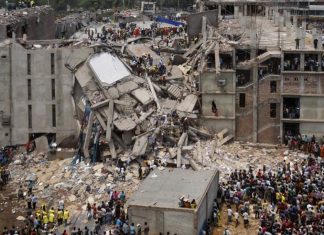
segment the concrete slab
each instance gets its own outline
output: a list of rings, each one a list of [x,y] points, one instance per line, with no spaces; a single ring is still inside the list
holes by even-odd
[[[49,147],[48,140],[46,136],[41,136],[43,137],[40,137],[35,140],[36,148],[37,152],[42,152],[47,153],[49,151]]]
[[[144,105],[147,105],[153,101],[153,99],[152,95],[147,89],[143,88],[138,88],[140,89],[137,89],[131,92],[132,95],[140,102]]]
[[[183,112],[188,112],[188,113],[192,112],[198,100],[198,98],[197,96],[193,94],[189,94],[177,107],[177,110]]]
[[[136,127],[136,123],[130,118],[128,117],[124,117],[126,118],[121,118],[114,121],[113,123],[116,127],[118,130],[123,131],[128,131],[132,130]]]
[[[148,144],[148,138],[149,134],[145,135],[144,135],[136,139],[135,144],[133,146],[132,155],[136,157],[139,156],[144,155],[146,151]]]
[[[128,93],[138,88],[138,84],[133,81],[128,81],[117,85],[117,88],[119,92],[121,95],[124,94]]]
[[[94,74],[97,79],[101,84],[103,86],[107,86],[111,85],[120,80],[132,74],[130,72],[127,68],[118,57],[112,54],[108,53],[99,53],[101,54],[96,54],[90,59],[88,63],[91,70]]]

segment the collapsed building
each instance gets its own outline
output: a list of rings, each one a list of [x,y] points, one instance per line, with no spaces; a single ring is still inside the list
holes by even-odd
[[[26,41],[19,43],[12,41],[1,44],[1,62],[4,66],[1,74],[6,78],[0,80],[5,84],[11,84],[9,90],[7,85],[2,86],[4,99],[1,111],[2,128],[5,135],[1,137],[1,144],[22,144],[27,142],[31,133],[51,133],[77,136],[80,129],[84,132],[86,145],[93,133],[82,121],[86,109],[90,121],[98,124],[105,131],[111,126],[115,129],[106,133],[106,140],[112,140],[118,144],[117,150],[125,145],[146,146],[146,138],[163,126],[162,136],[172,145],[177,145],[182,134],[179,125],[160,125],[164,119],[168,123],[172,123],[172,113],[177,115],[179,121],[186,117],[190,119],[188,138],[194,141],[197,137],[210,138],[215,133],[225,132],[224,141],[234,140],[273,143],[281,142],[287,133],[292,134],[300,133],[310,135],[322,136],[324,132],[322,110],[323,88],[322,59],[323,49],[321,33],[317,29],[307,30],[308,25],[305,19],[295,14],[287,8],[281,8],[265,0],[257,6],[253,1],[248,3],[235,1],[205,1],[198,4],[202,11],[188,17],[188,38],[176,38],[175,42],[187,41],[201,35],[200,39],[188,48],[176,46],[172,48],[163,44],[163,40],[157,42],[146,37],[147,42],[143,44],[140,38],[128,40],[128,44],[114,43],[108,47],[101,45],[86,47],[84,41]],[[43,124],[44,128],[33,129],[27,126],[38,126],[30,117],[34,111],[30,98],[30,89],[35,72],[30,68],[40,70],[41,76],[49,72],[48,84],[65,84],[67,88],[61,101],[55,104],[65,108],[54,107],[45,109],[47,114],[52,113]],[[177,53],[176,57],[182,64],[169,66],[166,81],[162,84],[156,76],[136,76],[129,64],[130,57],[151,54],[155,65],[161,58],[151,49],[158,46],[162,51]],[[12,101],[15,96],[15,79],[27,75],[26,88],[18,89],[16,96],[24,92],[28,93],[19,107]],[[55,118],[61,120],[57,115],[67,116],[72,114],[80,120],[79,124],[70,124],[75,121],[71,116],[64,121],[64,125],[53,126]],[[32,65],[45,58],[49,65],[47,69]],[[68,63],[73,55],[82,54],[77,63]],[[57,83],[66,75],[77,83],[64,81]],[[74,107],[75,101],[75,112],[62,112],[56,110],[67,110]],[[74,86],[73,102],[68,95]],[[141,155],[144,150],[135,149],[134,153]],[[52,97],[49,98],[47,105],[54,105]],[[173,139],[169,132],[176,135]],[[14,61],[20,61],[17,67]],[[14,110],[24,113],[19,115]],[[66,67],[73,71],[72,75]],[[116,155],[113,150],[109,154]],[[55,68],[54,75],[51,68]]]

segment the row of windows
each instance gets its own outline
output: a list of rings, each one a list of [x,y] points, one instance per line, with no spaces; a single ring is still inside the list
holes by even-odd
[[[51,74],[54,74],[55,72],[55,57],[54,53],[52,53],[50,54],[51,58],[51,67],[50,65]],[[27,75],[31,75],[31,54],[27,54]]]
[[[31,79],[27,79],[27,92],[28,100],[32,100],[32,81]],[[52,100],[55,100],[56,94],[55,83],[55,79],[51,79],[51,96]]]
[[[32,124],[32,105],[28,105],[28,128],[32,128],[33,127]],[[56,105],[54,104],[52,104],[52,127],[56,127]]]

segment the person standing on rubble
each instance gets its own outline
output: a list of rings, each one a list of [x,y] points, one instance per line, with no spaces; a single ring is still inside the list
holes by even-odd
[[[17,193],[18,201],[21,199],[24,199],[23,191],[22,186],[21,184],[20,186]]]
[[[187,117],[183,117],[181,120],[182,128],[183,128],[183,132],[187,132],[189,127],[188,117],[187,119]]]

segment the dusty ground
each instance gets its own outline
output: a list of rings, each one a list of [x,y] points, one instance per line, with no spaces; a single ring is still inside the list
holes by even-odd
[[[19,221],[15,219],[19,216],[25,216],[26,212],[23,208],[25,208],[24,202],[17,202],[17,198],[15,192],[15,190],[11,188],[9,183],[3,190],[4,191],[0,191],[0,230],[2,233],[2,229],[6,226],[7,228],[11,228],[13,225],[18,226],[20,227],[24,225],[23,221]]]

